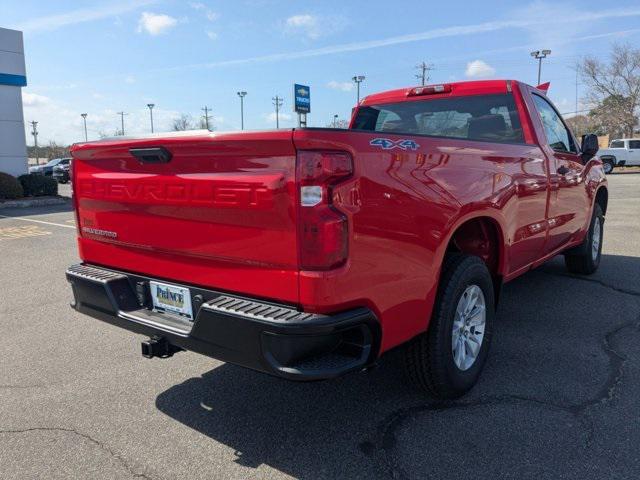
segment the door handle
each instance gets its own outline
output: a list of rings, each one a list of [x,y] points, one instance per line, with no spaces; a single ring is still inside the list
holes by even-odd
[[[566,175],[568,172],[569,174],[569,169],[565,166],[563,165],[557,169],[557,173],[561,175]]]

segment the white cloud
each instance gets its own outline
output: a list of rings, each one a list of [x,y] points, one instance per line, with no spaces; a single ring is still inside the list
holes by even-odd
[[[50,99],[45,96],[33,93],[29,93],[23,90],[22,95],[23,107],[32,107],[41,106],[49,103]]]
[[[128,84],[132,84],[136,83],[136,79],[134,76],[128,75],[130,76],[125,77],[124,81]]]
[[[218,38],[218,34],[217,33],[213,31],[207,30],[206,33],[207,37],[212,40],[216,40]]]
[[[270,112],[272,113],[264,114],[263,117],[266,121],[276,124],[276,113],[274,112]],[[292,115],[287,113],[281,112],[279,112],[278,116],[280,122],[285,121],[289,121],[292,119]]]
[[[308,28],[313,27],[317,25],[317,18],[309,14],[304,14],[302,15],[295,15],[287,18],[286,23],[288,26],[298,28]]]
[[[346,92],[350,92],[350,91],[354,90],[355,87],[353,82],[340,82],[333,80],[329,82],[328,81],[327,85],[329,88]]]
[[[28,33],[32,33],[42,31],[49,31],[68,26],[115,16],[126,13],[151,4],[156,3],[157,0],[134,0],[127,2],[121,2],[99,7],[77,9],[69,12],[36,18],[26,21],[13,27],[14,28]]]
[[[191,8],[197,11],[203,12],[206,19],[212,22],[216,20],[220,17],[220,14],[208,8],[204,3],[200,2],[190,2],[189,5]]]
[[[308,14],[299,14],[288,17],[284,23],[284,32],[291,34],[301,34],[311,39],[315,39],[335,32],[341,29],[345,26],[346,22],[344,18],[339,16],[324,17]]]
[[[138,23],[138,32],[146,32],[152,36],[156,36],[165,33],[172,28],[178,23],[178,20],[166,14],[157,14],[149,12],[143,12]]]
[[[465,74],[467,77],[474,78],[483,78],[490,77],[495,75],[495,68],[494,68],[482,60],[478,59],[467,63]]]

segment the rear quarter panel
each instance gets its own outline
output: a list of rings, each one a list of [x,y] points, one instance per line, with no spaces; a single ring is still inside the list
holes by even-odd
[[[360,305],[368,306],[377,314],[383,328],[382,351],[403,343],[427,328],[436,294],[441,264],[448,242],[456,227],[466,220],[478,216],[490,217],[499,225],[504,241],[508,243],[515,238],[519,225],[511,219],[527,216],[527,204],[518,202],[518,194],[530,194],[531,190],[542,189],[543,198],[534,201],[544,217],[546,171],[537,146],[505,145],[411,136],[420,146],[416,151],[384,150],[369,144],[379,133],[309,129],[294,132],[294,142],[297,149],[332,149],[349,151],[354,159],[354,176],[340,184],[333,192],[334,204],[349,216],[350,226],[349,261],[343,268],[329,272],[300,272],[300,302],[308,310],[323,312]],[[523,159],[531,160],[531,168],[539,174],[542,187],[523,182]],[[500,269],[508,269],[509,258],[507,253],[501,257]],[[537,245],[541,247],[545,232],[538,232]],[[404,136],[384,134],[389,138],[398,139]]]

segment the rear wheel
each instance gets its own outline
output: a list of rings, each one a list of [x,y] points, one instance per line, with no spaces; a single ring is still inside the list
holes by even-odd
[[[594,273],[597,269],[600,263],[603,237],[604,217],[602,210],[599,204],[595,204],[591,223],[583,244],[575,250],[565,254],[565,265],[570,272],[575,273],[588,275]]]
[[[608,158],[601,161],[603,161],[603,167],[605,174],[610,174],[612,173],[615,166],[613,160]]]
[[[492,278],[484,262],[474,255],[454,254],[445,260],[433,314],[428,330],[412,341],[407,347],[405,353],[405,363],[408,376],[413,384],[439,398],[455,398],[464,394],[474,386],[478,379],[487,357],[491,340],[494,315],[494,296]]]

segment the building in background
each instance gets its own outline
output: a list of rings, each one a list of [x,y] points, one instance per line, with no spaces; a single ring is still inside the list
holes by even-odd
[[[0,28],[0,171],[16,176],[27,173],[27,156],[21,88],[26,86],[26,78],[23,39],[22,32]]]

